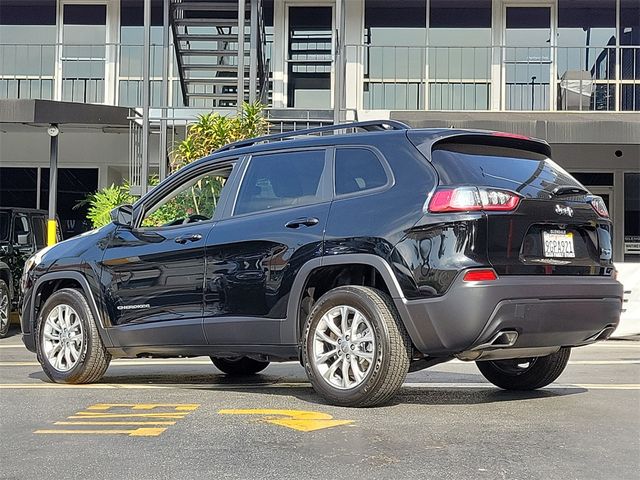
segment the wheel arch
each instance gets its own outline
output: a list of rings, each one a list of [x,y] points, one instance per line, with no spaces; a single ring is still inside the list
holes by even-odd
[[[42,275],[36,282],[33,288],[33,293],[29,307],[31,319],[31,331],[36,332],[35,328],[37,320],[37,313],[52,293],[63,288],[75,288],[81,290],[85,297],[93,315],[96,320],[96,324],[101,338],[106,347],[111,347],[112,343],[106,330],[100,310],[96,299],[87,279],[82,273],[75,271],[57,271]]]
[[[342,285],[340,278],[344,272],[358,272],[362,269],[370,270],[375,280],[374,285],[364,284],[368,286],[376,286],[387,293],[395,300],[404,300],[404,294],[388,262],[381,257],[371,254],[344,254],[328,257],[321,257],[310,260],[303,265],[298,273],[292,286],[287,307],[287,321],[282,325],[285,330],[281,332],[282,342],[289,344],[299,344],[304,320],[302,313],[304,299],[309,297],[308,293],[310,282],[326,273],[331,274],[338,273],[333,277],[335,281],[323,285],[332,285],[325,290]],[[316,300],[324,292],[322,289],[315,293]],[[382,282],[376,285],[375,282]]]

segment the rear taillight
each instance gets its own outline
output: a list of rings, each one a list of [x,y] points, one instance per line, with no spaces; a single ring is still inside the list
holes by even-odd
[[[497,280],[497,276],[496,272],[492,269],[475,269],[466,272],[462,280],[466,282],[477,281],[490,281]]]
[[[494,211],[508,211],[515,210],[520,201],[520,196],[512,192],[489,188],[479,187],[460,187],[456,188],[447,188],[436,190],[429,201],[427,211],[433,213],[473,211],[479,210]]]
[[[609,213],[606,205],[604,201],[601,197],[597,196],[592,196],[589,200],[589,202],[596,213],[600,216],[605,218],[609,218]]]

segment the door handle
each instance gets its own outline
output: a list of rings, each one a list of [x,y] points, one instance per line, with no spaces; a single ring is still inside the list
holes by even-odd
[[[192,235],[187,235],[178,237],[174,240],[176,243],[183,244],[183,245],[189,242],[194,242],[198,241],[202,239],[202,235],[200,234],[190,234]]]
[[[313,226],[319,223],[319,219],[314,217],[303,217],[287,222],[284,227],[296,229],[302,226],[309,226],[307,227]]]

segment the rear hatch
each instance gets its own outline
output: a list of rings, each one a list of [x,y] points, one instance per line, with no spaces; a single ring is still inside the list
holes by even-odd
[[[460,188],[464,191],[477,186],[480,198],[504,193],[519,197],[513,209],[499,201],[493,208],[482,206],[487,222],[487,258],[498,274],[597,275],[608,275],[612,274],[611,225],[606,208],[600,198],[592,195],[574,178],[549,158],[546,143],[494,135],[476,135],[455,136],[434,142],[413,142],[432,163],[438,172],[440,189],[448,190]]]

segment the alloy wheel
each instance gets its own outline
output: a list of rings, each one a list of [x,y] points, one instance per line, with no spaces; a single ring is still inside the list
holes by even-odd
[[[0,290],[0,330],[3,332],[9,322],[10,308],[9,302],[9,298],[7,292],[3,290]]]
[[[63,372],[71,370],[79,361],[84,343],[82,323],[77,313],[71,306],[64,304],[60,304],[51,310],[45,321],[42,340],[43,352],[51,366],[57,370]]]
[[[369,320],[361,312],[350,306],[340,305],[333,308],[323,315],[315,328],[313,336],[312,359],[315,367],[325,381],[333,387],[340,389],[352,389],[360,385],[370,372],[375,361],[376,345],[373,329]]]

